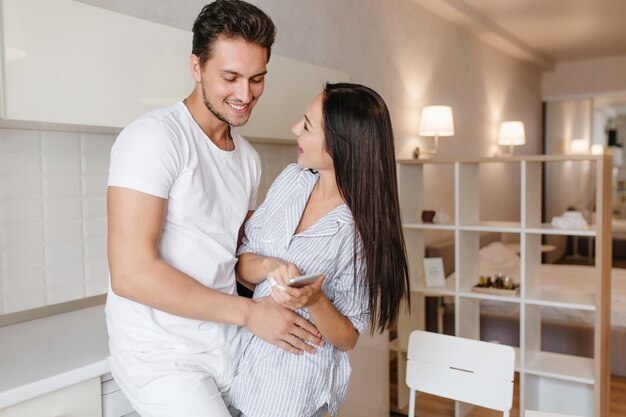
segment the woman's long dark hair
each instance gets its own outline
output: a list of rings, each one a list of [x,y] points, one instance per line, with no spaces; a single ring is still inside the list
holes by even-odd
[[[405,246],[402,230],[399,207],[393,133],[390,116],[384,100],[373,90],[362,85],[345,83],[332,84],[327,83],[323,95],[323,120],[326,148],[333,161],[338,188],[353,216],[356,228],[354,243],[355,272],[360,237],[366,263],[366,284],[368,291],[370,314],[370,325],[372,333],[377,330],[381,332],[395,324],[402,304],[409,305],[409,280]]]

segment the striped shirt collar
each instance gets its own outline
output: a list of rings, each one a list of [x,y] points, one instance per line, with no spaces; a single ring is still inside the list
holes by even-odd
[[[287,211],[288,230],[295,231],[296,228],[313,188],[319,179],[319,175],[316,171],[309,169],[303,167],[299,175],[297,186],[296,195],[303,195],[305,198],[295,198],[288,204]],[[339,223],[350,224],[354,223],[351,211],[345,203],[327,213],[313,225],[307,229],[297,234],[297,236],[305,237],[306,236],[311,237],[331,235],[336,234],[339,230]]]

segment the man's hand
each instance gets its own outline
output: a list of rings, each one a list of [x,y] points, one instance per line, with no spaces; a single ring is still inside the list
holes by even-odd
[[[253,307],[249,316],[244,326],[258,337],[287,351],[296,354],[303,354],[304,351],[315,354],[316,348],[304,342],[307,341],[319,346],[323,344],[321,335],[315,326],[292,311],[278,304],[269,297],[258,298],[253,300]]]

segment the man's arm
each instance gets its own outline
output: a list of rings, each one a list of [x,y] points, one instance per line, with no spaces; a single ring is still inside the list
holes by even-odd
[[[282,287],[284,289],[272,288],[273,298],[282,305],[293,310],[306,307],[308,311],[324,339],[340,350],[345,351],[353,349],[358,341],[360,335],[350,320],[340,312],[336,308],[321,289],[323,281],[322,277],[315,282],[299,288]],[[280,281],[283,286],[285,281]],[[282,280],[281,276],[277,280]]]
[[[223,293],[207,287],[168,264],[159,257],[157,247],[165,216],[167,200],[127,188],[108,187],[108,250],[112,289],[118,295],[169,313],[193,319],[234,324],[245,327],[261,338],[293,353],[313,350],[300,339],[319,344],[320,339],[314,326],[294,313],[268,299],[252,300]]]

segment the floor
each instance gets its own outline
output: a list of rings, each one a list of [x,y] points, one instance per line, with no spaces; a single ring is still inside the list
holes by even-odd
[[[454,402],[443,398],[425,394],[422,394],[418,399],[416,407],[416,417],[454,417]],[[626,378],[616,377],[611,377],[611,391],[610,395],[611,401],[609,417],[622,417],[626,416]],[[390,417],[404,417],[408,415],[408,408],[398,409],[392,406],[397,401],[396,390],[396,358],[390,357],[390,396],[391,408]],[[501,413],[479,407],[475,407],[466,417],[502,417]],[[513,404],[513,407],[510,413],[510,417],[519,417],[518,387],[517,374],[516,375]]]

